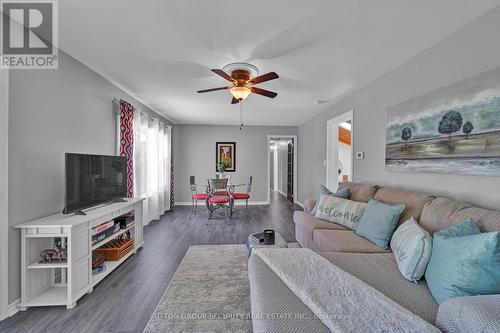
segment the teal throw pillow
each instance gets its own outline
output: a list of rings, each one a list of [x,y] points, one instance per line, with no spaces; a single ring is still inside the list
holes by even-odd
[[[392,205],[383,203],[377,200],[370,198],[363,215],[356,228],[355,233],[371,241],[382,248],[387,249],[392,236],[396,228],[400,215],[405,210],[405,205],[399,204]]]
[[[457,297],[500,293],[500,237],[498,232],[481,233],[474,220],[469,219],[463,222],[444,229],[434,234],[432,254],[425,275],[428,287],[436,301],[440,304],[449,299]]]

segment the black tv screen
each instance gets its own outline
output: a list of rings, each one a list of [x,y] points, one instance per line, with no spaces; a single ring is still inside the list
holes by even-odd
[[[127,161],[126,157],[67,153],[65,155],[65,172],[66,176],[65,195],[65,207],[63,213],[68,214],[86,208],[120,199],[126,197],[127,181]]]

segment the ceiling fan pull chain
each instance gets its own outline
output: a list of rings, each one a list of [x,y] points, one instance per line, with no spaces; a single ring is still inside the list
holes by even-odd
[[[240,104],[239,102],[240,106],[240,131],[242,130],[243,126],[243,109],[242,111],[243,106],[242,103],[243,105],[243,100],[240,100]]]

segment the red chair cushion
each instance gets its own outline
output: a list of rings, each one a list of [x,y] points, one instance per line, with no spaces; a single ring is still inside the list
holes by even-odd
[[[209,198],[209,202],[213,204],[220,204],[229,203],[230,201],[230,197],[226,196],[213,196]]]
[[[208,194],[204,193],[199,193],[195,194],[192,194],[192,198],[196,200],[206,200],[208,196]]]
[[[238,200],[239,199],[249,199],[250,197],[250,195],[246,193],[233,193],[233,198]]]

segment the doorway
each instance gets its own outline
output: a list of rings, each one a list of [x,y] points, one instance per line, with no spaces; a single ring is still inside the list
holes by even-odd
[[[352,110],[332,119],[327,122],[327,148],[326,171],[326,183],[328,188],[332,190],[337,190],[341,182],[353,181],[353,133],[354,129],[353,118],[353,112]]]
[[[273,192],[277,192],[291,202],[296,204],[297,192],[297,157],[297,139],[296,135],[291,136],[281,135],[268,135],[268,142],[269,151],[268,162],[268,184],[269,188],[268,195],[268,202],[270,202],[270,194]]]
[[[8,134],[9,112],[9,103],[8,99],[9,93],[9,71],[6,69],[0,69],[0,190],[2,194],[0,197],[0,321],[8,317],[8,241]]]

